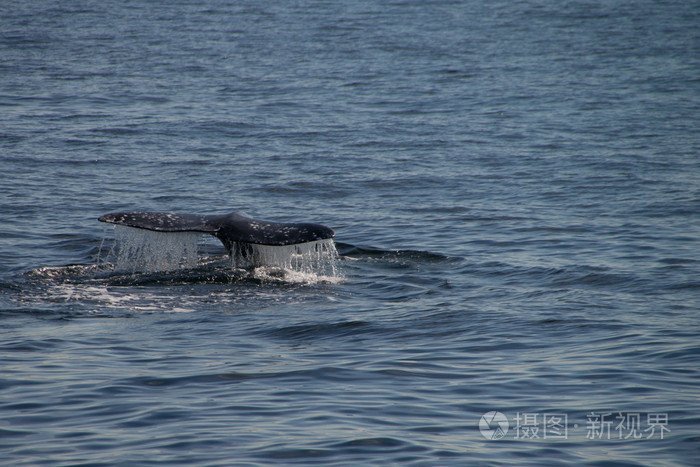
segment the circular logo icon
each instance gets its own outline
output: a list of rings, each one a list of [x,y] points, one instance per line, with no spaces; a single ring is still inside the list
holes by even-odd
[[[498,440],[502,438],[507,434],[509,427],[509,423],[506,417],[503,413],[496,411],[491,411],[484,414],[479,421],[479,428],[481,433],[486,439],[493,440]]]

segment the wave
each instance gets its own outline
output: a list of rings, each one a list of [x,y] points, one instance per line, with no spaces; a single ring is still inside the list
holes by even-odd
[[[278,338],[284,340],[303,341],[310,340],[315,342],[320,339],[333,338],[358,334],[363,335],[372,330],[373,326],[371,322],[359,320],[353,320],[349,321],[307,323],[296,325],[292,325],[269,329],[263,331],[260,333],[266,337]]]

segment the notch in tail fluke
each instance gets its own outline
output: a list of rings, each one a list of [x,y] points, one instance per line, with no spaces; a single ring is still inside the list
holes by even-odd
[[[210,234],[218,238],[231,254],[234,244],[241,243],[249,243],[262,245],[283,246],[311,242],[319,240],[330,239],[334,236],[334,231],[328,227],[319,224],[305,223],[277,223],[252,219],[241,215],[235,212],[223,215],[199,215],[153,212],[117,212],[101,216],[98,220],[102,222],[161,232],[200,232]]]

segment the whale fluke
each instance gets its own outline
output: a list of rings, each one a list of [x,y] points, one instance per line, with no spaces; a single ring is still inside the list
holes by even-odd
[[[334,231],[328,227],[319,224],[305,223],[278,223],[251,219],[235,212],[223,215],[200,215],[154,212],[117,212],[101,216],[98,221],[160,232],[200,232],[213,235],[219,239],[231,254],[236,244],[245,243],[264,245],[283,246],[311,242],[319,240],[330,239],[334,236]]]

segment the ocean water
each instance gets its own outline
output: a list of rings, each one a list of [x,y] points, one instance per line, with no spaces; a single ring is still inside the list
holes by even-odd
[[[697,465],[700,458],[700,9],[698,1],[365,1],[42,1],[0,3],[0,460],[7,466],[304,465]],[[277,222],[318,222],[336,230],[337,272],[235,269],[216,239],[197,238],[196,256],[177,239],[162,243],[162,253],[182,251],[189,259],[173,270],[111,269],[117,231],[96,221],[104,213],[130,210],[218,214],[234,211]]]

